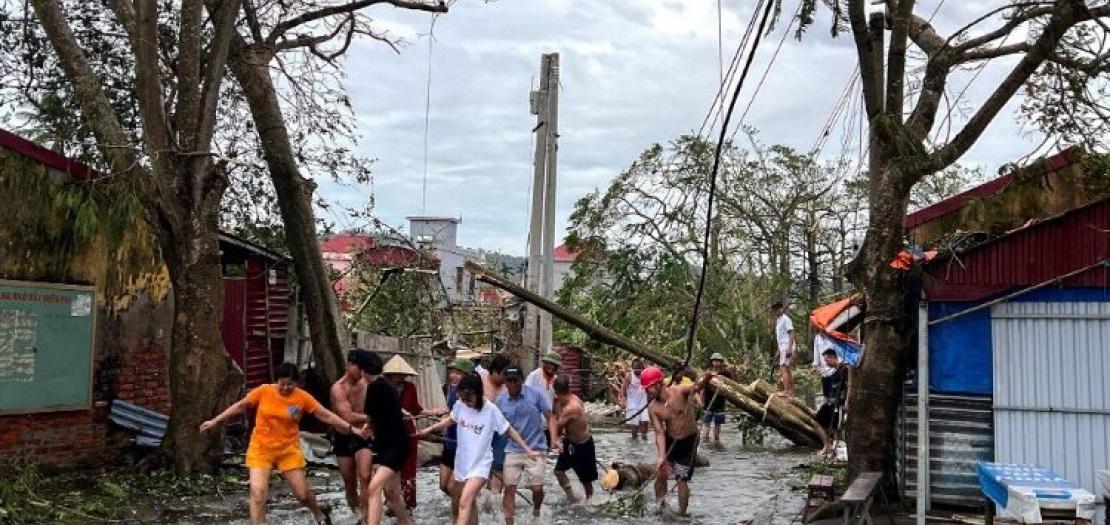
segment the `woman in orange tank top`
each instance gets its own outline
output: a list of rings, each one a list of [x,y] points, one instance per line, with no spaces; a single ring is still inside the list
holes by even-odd
[[[265,523],[265,509],[271,472],[275,468],[281,473],[295,496],[310,511],[318,523],[331,523],[330,518],[317,504],[315,497],[308,485],[305,473],[306,462],[300,447],[299,424],[304,414],[310,414],[344,434],[356,434],[366,438],[370,432],[365,428],[357,428],[325,408],[309,394],[298,387],[300,372],[293,363],[283,363],[275,372],[276,383],[257,386],[243,398],[212,419],[201,424],[200,431],[204,433],[232,416],[242,413],[248,408],[256,409],[255,423],[245,459],[250,475],[250,518],[252,525]]]

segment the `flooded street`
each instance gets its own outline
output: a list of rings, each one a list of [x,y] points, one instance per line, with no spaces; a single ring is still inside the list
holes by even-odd
[[[552,474],[554,456],[549,457],[545,488],[546,498],[539,524],[567,524],[692,523],[714,525],[745,523],[787,525],[797,518],[802,505],[803,493],[792,490],[792,485],[799,485],[802,475],[795,467],[809,459],[809,453],[803,450],[794,450],[778,437],[768,437],[769,446],[757,449],[743,449],[737,432],[726,427],[722,439],[725,450],[718,451],[702,445],[700,451],[710,462],[710,466],[698,468],[691,483],[692,496],[689,517],[655,513],[653,488],[649,484],[643,490],[648,506],[643,516],[607,516],[599,507],[612,500],[633,495],[632,491],[607,492],[598,488],[591,505],[569,505]],[[652,441],[631,441],[628,434],[610,429],[597,429],[594,434],[599,460],[606,465],[614,461],[629,463],[652,463],[656,460]],[[178,515],[177,524],[247,523],[245,493],[229,494],[216,501],[206,502]],[[437,487],[438,473],[436,466],[422,468],[418,475],[418,505],[414,518],[418,524],[450,524],[448,501]],[[310,468],[310,477],[319,500],[331,506],[333,519],[337,525],[355,523],[355,518],[345,506],[341,479],[336,471],[324,468]],[[292,499],[283,483],[275,478],[271,491],[268,522],[272,524],[306,524],[311,522],[307,513]],[[481,524],[503,523],[499,501],[491,498],[482,508]],[[517,524],[531,523],[531,506],[518,495],[517,504]],[[673,489],[668,495],[668,505],[673,510],[678,505]],[[582,493],[574,475],[569,473],[577,494]]]

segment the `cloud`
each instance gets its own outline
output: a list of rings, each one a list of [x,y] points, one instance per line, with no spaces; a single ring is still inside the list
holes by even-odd
[[[461,0],[436,21],[432,56],[426,201],[423,205],[425,91],[427,87],[429,14],[382,8],[369,11],[380,26],[407,41],[400,54],[372,41],[358,43],[346,57],[347,83],[358,119],[361,153],[376,159],[373,188],[377,214],[390,224],[403,225],[405,215],[422,213],[464,217],[459,232],[461,244],[522,254],[525,250],[532,171],[532,130],[536,118],[529,113],[529,92],[537,80],[541,53],[558,51],[561,59],[560,134],[557,228],[562,231],[575,201],[593,188],[604,187],[648,146],[699,128],[718,89],[718,50],[716,2],[657,0],[594,2],[563,0]],[[788,36],[744,123],[758,127],[762,142],[787,144],[803,150],[811,148],[856,65],[850,36],[830,37],[825,12],[800,42]],[[1037,144],[1013,123],[1012,108],[991,127],[965,161],[992,169],[1025,154]],[[735,115],[743,111],[786,28],[785,21],[797,4],[786,2],[781,22],[761,44]],[[728,61],[751,15],[752,3],[730,0],[723,3],[724,56]],[[949,32],[986,10],[983,2],[958,2],[940,11],[934,25]],[[966,97],[980,100],[1005,72],[1005,62],[996,61],[968,88]],[[369,191],[322,184],[323,197],[363,204]],[[971,78],[972,72],[960,72],[951,85],[953,97]],[[839,155],[841,128],[837,128],[824,154]],[[930,13],[936,2],[923,2],[920,11]]]

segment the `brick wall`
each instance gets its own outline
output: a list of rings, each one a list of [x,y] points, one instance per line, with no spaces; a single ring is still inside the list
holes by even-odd
[[[169,296],[158,304],[145,297],[131,306],[126,312],[110,314],[104,311],[98,313],[96,352],[94,363],[93,409],[27,414],[0,415],[0,461],[20,461],[61,466],[106,464],[115,460],[131,436],[129,432],[115,427],[108,421],[108,405],[112,399],[120,399],[163,413],[170,411],[167,371],[168,336],[172,313],[172,304]]]

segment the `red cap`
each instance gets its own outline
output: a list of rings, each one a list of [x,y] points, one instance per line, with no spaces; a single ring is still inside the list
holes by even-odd
[[[646,389],[657,383],[662,381],[664,377],[663,371],[659,367],[651,366],[642,370],[640,374],[640,379],[642,387]]]

